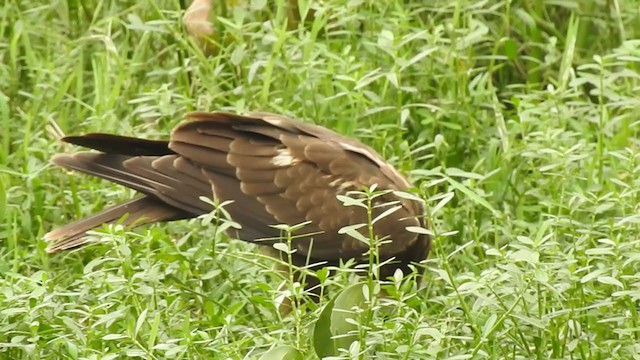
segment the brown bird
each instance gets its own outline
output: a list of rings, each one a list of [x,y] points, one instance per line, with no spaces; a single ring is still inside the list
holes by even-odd
[[[376,185],[378,190],[406,190],[412,185],[370,147],[322,127],[272,114],[251,113],[246,116],[220,112],[209,113],[198,112],[186,114],[188,120],[174,129],[170,141],[159,141],[97,133],[62,138],[65,142],[97,150],[55,155],[51,161],[55,164],[115,182],[138,191],[142,195],[50,232],[44,236],[49,243],[48,252],[54,252],[84,245],[87,231],[105,224],[119,221],[125,225],[137,225],[192,218],[211,212],[213,207],[200,197],[214,198],[220,201],[233,200],[225,208],[233,220],[241,225],[241,229],[229,229],[231,236],[261,245],[270,245],[281,240],[281,231],[271,225],[311,222],[299,231],[303,236],[293,239],[293,261],[300,266],[310,263],[338,264],[340,260],[368,261],[369,244],[338,231],[346,226],[367,223],[367,210],[358,206],[345,206],[336,196]],[[394,270],[425,259],[430,249],[430,238],[426,235],[407,231],[407,227],[425,227],[423,205],[417,201],[388,192],[374,200],[373,217],[388,212],[372,226],[376,236],[384,241],[379,248],[380,260],[390,262],[382,268],[380,276],[390,276]],[[357,230],[366,238],[370,235],[365,225]]]

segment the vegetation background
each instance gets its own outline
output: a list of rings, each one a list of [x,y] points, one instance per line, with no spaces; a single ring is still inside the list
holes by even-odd
[[[282,317],[273,303],[281,280],[270,271],[273,261],[255,255],[255,247],[217,235],[215,228],[192,221],[127,231],[115,227],[103,230],[103,241],[87,249],[50,256],[41,237],[51,228],[133,195],[123,188],[48,165],[51,154],[72,149],[56,141],[60,133],[108,132],[164,139],[187,110],[265,110],[315,122],[367,142],[415,181],[429,203],[435,243],[430,259],[417,270],[427,272],[420,292],[412,281],[395,278],[383,284],[391,295],[376,302],[366,323],[358,327],[356,342],[338,356],[346,358],[451,358],[587,359],[640,358],[640,145],[638,138],[640,107],[640,3],[634,0],[388,1],[370,0],[298,1],[299,23],[290,21],[287,1],[246,0],[214,3],[214,47],[207,56],[186,36],[181,19],[185,6],[182,1],[6,0],[0,6],[0,354],[6,359],[225,358],[257,358],[276,345],[290,346],[305,358],[316,358],[311,330],[323,309],[312,306]],[[355,280],[345,269],[328,279],[320,307]]]

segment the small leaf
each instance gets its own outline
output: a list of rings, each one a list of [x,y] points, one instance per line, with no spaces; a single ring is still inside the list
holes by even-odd
[[[364,204],[365,199],[355,199],[347,196],[341,195],[337,195],[336,198],[343,203],[344,206],[357,206],[362,207],[366,209],[368,205]]]
[[[340,229],[338,231],[339,234],[345,234],[349,231],[351,231],[359,229],[367,225],[362,223],[360,224],[356,224],[350,225],[343,227]]]
[[[489,316],[489,317],[483,327],[482,335],[485,339],[486,338],[491,335],[491,331],[497,320],[497,315],[494,313]]]
[[[129,357],[134,357],[147,358],[147,354],[148,355],[145,351],[138,349],[126,349],[125,352],[126,356]]]
[[[534,265],[539,263],[539,253],[537,252],[526,249],[521,249],[509,255],[508,257],[516,261],[523,261]]]
[[[399,268],[394,271],[393,278],[395,283],[400,284],[404,278],[404,275],[402,269]]]
[[[410,227],[406,227],[406,230],[413,233],[421,234],[425,235],[434,236],[434,233],[428,229],[424,228],[425,227],[413,226],[408,226]]]
[[[377,43],[380,48],[386,51],[390,51],[393,47],[394,39],[394,33],[388,30],[382,30],[379,35],[378,38]]]
[[[599,269],[597,270],[596,270],[587,274],[580,279],[580,282],[583,284],[588,282],[598,277],[606,271],[603,269]]]
[[[405,108],[405,109],[402,110],[400,116],[400,122],[402,125],[406,124],[406,123],[409,118],[410,114],[410,110]]]
[[[450,176],[457,177],[467,178],[472,179],[483,180],[485,177],[479,174],[474,173],[465,171],[457,168],[449,167],[451,168],[446,168],[446,174]]]
[[[287,232],[291,231],[290,230],[290,226],[287,224],[274,224],[276,225],[271,225],[269,226],[275,229]]]
[[[289,252],[289,248],[287,244],[281,242],[277,242],[272,245],[275,249],[282,252],[287,253]]]
[[[251,10],[257,11],[261,11],[266,6],[267,2],[267,0],[252,0],[251,3]]]
[[[617,286],[621,288],[624,288],[624,286],[620,281],[613,277],[607,276],[601,276],[597,278],[598,281],[604,284],[612,285]]]
[[[421,51],[421,52],[414,56],[401,66],[401,71],[414,64],[418,62],[432,53],[438,50],[440,48],[436,47],[430,47],[432,48],[427,48]]]
[[[124,244],[119,245],[118,248],[119,252],[125,257],[127,257],[131,255],[131,251],[128,245]]]
[[[263,66],[265,62],[259,61],[255,61],[250,65],[249,70],[247,76],[247,80],[248,84],[252,84],[255,77],[258,72],[259,68]]]
[[[72,342],[71,341],[67,341],[66,344],[67,348],[67,352],[72,359],[77,359],[78,357],[78,349],[76,345]]]
[[[399,84],[397,76],[395,73],[387,73],[386,78],[387,76],[388,81],[396,88],[400,87],[399,86]]]
[[[529,237],[523,236],[517,236],[516,239],[521,243],[532,246],[535,244],[533,240],[532,241]]]
[[[312,223],[312,221],[306,221],[304,222],[303,222],[290,226],[290,232],[294,232],[302,229],[306,226]]]
[[[328,278],[329,274],[329,269],[326,267],[322,267],[322,268],[318,270],[315,272],[315,276],[317,277],[320,282],[320,283],[324,283]]]
[[[340,229],[339,232],[340,233],[346,234],[357,240],[362,242],[366,244],[369,244],[370,240],[359,232],[355,230],[349,226]]]
[[[393,194],[398,197],[401,198],[415,201],[419,202],[424,203],[424,200],[422,198],[415,194],[407,192],[401,191],[393,191]]]
[[[84,267],[83,274],[86,275],[93,272],[95,267],[101,265],[106,262],[112,261],[113,260],[117,260],[114,258],[97,258],[92,260]]]
[[[386,210],[379,215],[374,219],[372,220],[372,224],[374,224],[380,220],[390,215],[398,210],[402,208],[402,205],[397,205]]]
[[[236,66],[240,65],[246,53],[244,47],[238,47],[236,48],[235,48],[231,55],[230,60],[233,65]]]
[[[148,310],[149,309],[144,309],[140,314],[138,318],[137,319],[134,331],[134,337],[136,337],[145,321],[146,321],[146,317]]]
[[[446,193],[443,197],[435,206],[430,209],[432,215],[436,214],[439,210],[443,208],[454,196],[454,192],[448,192],[450,193]]]

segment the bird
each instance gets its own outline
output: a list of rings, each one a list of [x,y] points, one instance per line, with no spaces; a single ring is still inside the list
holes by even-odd
[[[397,269],[408,270],[411,263],[417,263],[427,258],[432,242],[426,231],[410,231],[412,227],[427,228],[424,203],[417,198],[398,195],[414,186],[369,146],[321,126],[275,114],[257,112],[241,114],[218,111],[186,113],[184,121],[174,128],[168,140],[152,140],[101,133],[63,137],[63,142],[91,149],[87,151],[57,154],[50,159],[52,163],[61,167],[105,179],[134,190],[139,194],[130,200],[116,204],[96,213],[53,230],[44,235],[48,253],[77,248],[88,243],[87,232],[104,224],[117,223],[132,227],[199,217],[213,210],[211,203],[203,201],[203,197],[226,203],[224,209],[239,226],[227,228],[228,236],[262,246],[270,246],[283,241],[281,224],[293,225],[307,223],[291,242],[293,263],[297,266],[313,263],[332,265],[353,259],[358,263],[368,263],[370,245],[363,240],[373,234],[381,241],[377,253],[382,264],[379,276],[392,276]],[[347,206],[339,198],[372,187],[381,193],[373,199],[370,212],[360,206]],[[354,225],[371,223],[373,218],[372,230],[367,226],[354,227],[363,237],[341,230]]]

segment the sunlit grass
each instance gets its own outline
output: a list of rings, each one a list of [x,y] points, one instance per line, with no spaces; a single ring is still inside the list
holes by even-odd
[[[47,255],[41,236],[51,228],[133,195],[120,187],[47,165],[51,154],[72,149],[57,141],[58,128],[68,134],[100,131],[154,138],[166,137],[185,112],[193,110],[271,111],[317,123],[362,140],[411,177],[428,203],[435,243],[429,260],[417,268],[426,274],[422,284],[397,276],[382,285],[387,294],[376,297],[356,343],[342,355],[365,358],[572,358],[576,359],[640,357],[640,227],[640,149],[637,137],[640,112],[640,5],[637,1],[489,2],[455,1],[312,1],[307,20],[292,27],[279,0],[260,10],[261,0],[239,7],[216,5],[215,51],[206,55],[183,32],[179,1],[9,1],[0,4],[0,358],[110,359],[131,356],[145,358],[255,358],[277,345],[293,346],[307,358],[315,358],[310,331],[324,307],[339,291],[358,281],[345,266],[323,281],[323,295],[318,304],[304,303],[298,313],[281,315],[275,300],[283,294],[281,274],[274,272],[275,261],[258,253],[253,246],[227,238],[197,220],[131,230],[114,227],[100,230],[96,246],[63,254]]]

